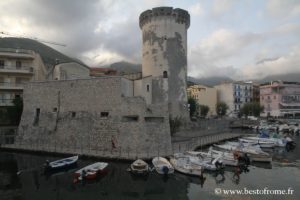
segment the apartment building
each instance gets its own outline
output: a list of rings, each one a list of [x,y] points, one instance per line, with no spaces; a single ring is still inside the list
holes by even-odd
[[[264,112],[260,116],[287,117],[287,116],[294,117],[300,117],[300,82],[275,81],[274,81],[260,85],[260,104],[264,106]]]
[[[20,49],[6,48],[0,48],[0,106],[9,106],[13,105],[12,101],[17,96],[22,96],[23,86],[24,83],[34,80],[45,80],[46,69],[42,60],[39,54],[31,50]]]
[[[209,87],[202,85],[192,85],[194,86],[190,86],[187,90],[188,96],[190,96],[197,100],[198,104],[208,106],[209,108],[208,116],[216,115],[217,94],[217,90],[215,88]]]
[[[215,87],[217,91],[217,101],[219,102],[223,102],[227,104],[229,108],[227,112],[227,115],[232,116],[237,116],[245,103],[252,102],[253,100],[253,87],[252,82],[246,82],[239,81],[235,82],[228,82],[217,85]]]

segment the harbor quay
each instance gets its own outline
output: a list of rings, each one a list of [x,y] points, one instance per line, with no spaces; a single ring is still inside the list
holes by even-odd
[[[170,153],[167,148],[161,147],[154,150],[150,149],[147,151],[141,151],[138,148],[134,149],[131,147],[123,148],[112,140],[105,146],[98,144],[95,145],[93,142],[87,144],[79,141],[74,143],[69,140],[62,142],[47,140],[42,138],[23,140],[18,140],[16,139],[18,128],[16,127],[0,127],[0,142],[2,150],[7,150],[45,154],[61,154],[78,155],[90,157],[111,159],[124,160],[135,160],[136,158],[149,159],[158,156],[170,156],[175,153],[193,150],[226,140],[237,138],[246,134],[244,134],[242,129],[231,129],[230,126],[233,121],[226,119],[211,119],[209,120],[202,120],[198,122],[194,122],[190,128],[191,129],[185,129],[177,132],[171,136],[172,151]]]

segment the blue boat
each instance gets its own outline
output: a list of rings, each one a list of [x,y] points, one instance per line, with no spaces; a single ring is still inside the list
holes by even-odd
[[[63,170],[67,170],[65,169],[71,168],[76,165],[78,160],[78,156],[72,156],[74,157],[70,157],[54,161],[51,162],[47,161],[46,160],[45,168],[45,172],[53,172]]]

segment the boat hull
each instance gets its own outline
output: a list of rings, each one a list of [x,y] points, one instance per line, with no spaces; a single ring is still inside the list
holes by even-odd
[[[107,174],[108,170],[108,163],[103,163],[99,162],[87,166],[78,170],[74,173],[76,178],[78,178],[80,180],[84,179],[89,180],[96,179],[98,176]],[[84,174],[83,172],[84,170]]]
[[[78,156],[74,156],[74,157],[67,158],[56,161],[51,162],[45,165],[44,172],[47,173],[54,173],[66,170],[77,167]],[[56,164],[59,163],[61,164]]]
[[[155,169],[157,172],[157,173],[165,175],[168,174],[172,174],[174,173],[174,169],[172,165],[167,161],[168,160],[162,157],[155,157],[154,159],[153,157],[152,164],[153,164]]]
[[[171,157],[170,162],[173,166],[175,170],[181,173],[193,176],[201,176],[202,174],[202,168],[198,166],[193,166],[186,164],[187,165],[182,165],[178,164],[177,159],[173,158],[172,159]]]

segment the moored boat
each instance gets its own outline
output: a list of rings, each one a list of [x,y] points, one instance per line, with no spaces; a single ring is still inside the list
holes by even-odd
[[[170,162],[173,166],[176,171],[186,174],[196,176],[202,176],[202,172],[203,170],[201,166],[193,164],[190,160],[189,157],[185,156],[179,157],[181,156],[175,156],[170,158]]]
[[[135,161],[130,165],[130,172],[136,175],[147,175],[149,172],[149,165],[144,161],[140,159],[139,159]]]
[[[50,162],[47,159],[45,166],[45,172],[50,172],[57,171],[70,168],[77,164],[78,158],[78,156],[72,156],[74,157],[70,157],[54,161]]]
[[[258,145],[262,148],[273,148],[275,147],[275,143],[271,141],[258,141],[260,140],[254,141],[256,140],[251,140],[243,138],[239,138],[239,142],[240,141],[247,144],[254,145]]]
[[[99,175],[107,173],[107,171],[108,163],[102,162],[97,162],[90,165],[84,167],[80,169],[75,172],[75,177],[79,179],[80,180],[84,179],[88,179],[89,180],[94,179]]]
[[[275,146],[281,147],[285,147],[287,142],[287,140],[286,139],[276,138],[269,138],[253,137],[245,137],[242,139],[250,140],[254,141],[258,143],[263,142],[269,142],[274,143]]]
[[[233,152],[229,152],[221,151],[216,150],[211,147],[210,147],[208,152],[198,152],[202,155],[212,159],[221,158],[224,165],[233,166],[237,166],[238,164],[238,158],[234,156]]]
[[[221,149],[222,149],[235,152],[235,153],[239,153],[241,156],[248,155],[251,161],[264,162],[270,162],[272,161],[272,157],[266,152],[263,151],[258,147],[244,146],[243,145],[237,146],[231,145],[227,143],[228,144],[218,145],[213,145],[215,146]]]
[[[164,174],[165,175],[174,173],[174,169],[173,167],[167,159],[162,157],[156,157],[152,159],[152,164],[153,164],[156,171],[160,174]]]
[[[193,151],[190,151],[186,152],[186,155],[189,156],[190,159],[192,163],[198,165],[207,170],[213,170],[211,171],[217,170],[220,165],[220,168],[223,164],[222,162],[221,156],[217,157],[218,158],[213,158],[207,157],[207,155],[202,154],[202,152]]]

